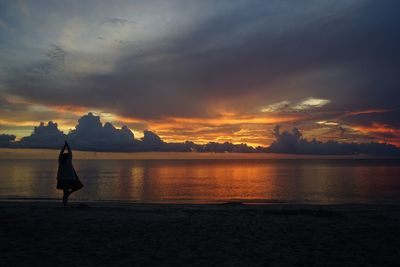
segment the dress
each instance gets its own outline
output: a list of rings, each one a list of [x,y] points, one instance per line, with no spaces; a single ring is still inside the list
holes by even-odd
[[[77,190],[83,187],[83,185],[80,181],[79,178],[76,173],[72,164],[72,153],[68,153],[68,157],[64,162],[62,159],[62,154],[60,154],[59,161],[59,163],[57,175],[57,187],[55,188],[62,190]]]

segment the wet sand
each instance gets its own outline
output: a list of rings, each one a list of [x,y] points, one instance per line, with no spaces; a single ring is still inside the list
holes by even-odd
[[[203,205],[142,204],[102,202],[82,204],[75,202],[65,211],[58,202],[45,201],[2,201],[0,205],[0,266],[397,266],[400,262],[400,205],[303,205],[289,204],[255,205],[225,204]]]

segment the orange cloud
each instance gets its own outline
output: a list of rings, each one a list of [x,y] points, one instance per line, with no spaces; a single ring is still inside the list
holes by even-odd
[[[213,118],[169,118],[164,121],[148,122],[149,128],[155,131],[165,140],[169,142],[180,142],[188,140],[198,143],[206,143],[211,141],[218,142],[247,143],[254,146],[263,145],[267,145],[267,125],[273,125],[298,120],[299,116],[274,117],[270,116],[266,117],[250,116],[237,115],[237,116],[230,115]]]
[[[398,129],[391,128],[388,126],[384,124],[381,124],[375,123],[371,126],[356,126],[352,128],[366,133],[390,133],[399,134],[400,136],[400,130]]]
[[[144,129],[148,129],[154,131],[167,142],[177,142],[192,141],[198,143],[219,142],[245,143],[255,146],[261,145],[265,146],[272,141],[267,132],[269,125],[274,125],[288,122],[292,122],[303,119],[301,114],[282,115],[260,113],[250,114],[242,114],[232,111],[220,110],[216,110],[217,116],[205,118],[168,117],[156,120],[146,120],[139,118],[122,116],[112,113],[106,113],[101,110],[91,109],[87,107],[72,105],[43,105],[31,102],[25,99],[17,97],[9,96],[7,100],[11,103],[16,104],[23,104],[25,108],[19,114],[15,114],[11,117],[4,116],[0,121],[0,124],[11,126],[34,126],[38,125],[39,121],[47,121],[51,120],[58,123],[60,129],[66,133],[76,125],[78,119],[83,115],[90,111],[101,116],[102,122],[111,122],[117,126],[128,125],[134,132],[136,137],[140,138]],[[38,120],[34,120],[37,116]]]
[[[119,128],[123,125],[127,125],[132,129],[135,134],[136,138],[141,138],[143,129],[148,129],[154,131],[167,142],[177,142],[192,141],[197,143],[218,142],[246,143],[253,146],[268,145],[274,140],[270,133],[271,127],[277,124],[290,123],[296,123],[308,118],[310,114],[297,113],[293,114],[285,114],[263,113],[264,112],[242,114],[234,111],[216,110],[217,116],[205,118],[168,117],[156,120],[146,120],[139,118],[131,117],[127,117],[81,106],[71,105],[50,105],[48,106],[43,106],[46,111],[30,112],[24,121],[24,113],[11,117],[4,117],[0,120],[0,124],[12,126],[33,126],[38,125],[39,121],[53,120],[59,124],[59,128],[66,133],[75,126],[77,121],[81,116],[90,111],[101,116],[102,122],[111,122]],[[19,104],[23,103],[26,107],[41,106],[23,99],[10,97],[8,101]],[[377,112],[381,110],[370,110],[368,111],[361,111],[358,113]],[[36,114],[41,119],[35,120]],[[367,131],[367,129],[359,129],[359,130]],[[378,128],[372,129],[376,132]],[[386,132],[389,130],[384,128]]]
[[[376,138],[382,142],[386,142],[397,145],[398,147],[400,144],[400,130],[398,129],[392,128],[385,124],[373,123],[372,126],[353,126],[352,128],[365,134],[371,135],[376,137]]]
[[[369,110],[365,110],[350,112],[346,114],[347,116],[352,115],[368,114],[375,113],[382,113],[390,111],[389,109],[367,109]]]

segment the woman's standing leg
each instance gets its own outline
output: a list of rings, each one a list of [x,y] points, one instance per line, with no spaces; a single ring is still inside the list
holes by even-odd
[[[63,202],[64,208],[66,208],[68,200],[69,192],[67,189],[64,189],[63,192]]]

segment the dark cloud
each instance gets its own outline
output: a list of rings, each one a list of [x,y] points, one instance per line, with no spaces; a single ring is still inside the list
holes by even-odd
[[[400,108],[390,110],[379,110],[373,111],[375,110],[368,111],[352,114],[347,115],[343,120],[347,122],[355,125],[364,126],[374,126],[374,124],[379,124],[398,129],[400,129]]]
[[[16,136],[15,135],[1,134],[0,135],[0,147],[11,147],[12,145],[15,140]]]
[[[382,143],[341,143],[334,141],[321,142],[314,139],[310,141],[302,137],[302,133],[297,128],[293,128],[292,132],[285,131],[281,132],[279,126],[276,126],[273,133],[276,139],[267,149],[268,152],[275,153],[302,154],[334,155],[345,155],[364,154],[373,155],[396,156],[400,156],[400,148],[390,144]]]
[[[143,136],[142,141],[141,145],[142,145],[144,150],[157,151],[161,149],[164,144],[160,137],[151,131],[145,130],[144,133],[144,138]]]
[[[235,145],[231,143],[227,142],[222,143],[210,142],[204,145],[195,145],[193,146],[193,150],[199,152],[217,152],[221,153],[225,152],[242,153],[264,152],[263,149],[258,148],[256,149],[246,144],[241,144]]]
[[[51,48],[46,54],[49,59],[57,61],[64,62],[67,52],[60,46],[52,43]]]
[[[75,128],[67,136],[59,130],[57,124],[50,121],[47,125],[43,123],[36,127],[31,135],[23,138],[19,142],[15,140],[15,135],[0,135],[0,147],[9,147],[46,148],[58,148],[62,146],[64,140],[68,140],[74,149],[92,151],[108,151],[121,152],[154,151],[187,152],[193,151],[200,152],[217,152],[221,153],[226,152],[251,153],[262,152],[297,154],[319,154],[343,155],[364,154],[391,156],[396,155],[400,155],[400,148],[393,145],[373,142],[367,143],[341,143],[334,141],[321,142],[314,139],[310,141],[302,137],[302,133],[295,127],[291,132],[285,131],[281,132],[279,126],[276,126],[273,133],[276,139],[269,148],[261,147],[252,147],[245,144],[233,144],[229,142],[220,143],[214,142],[210,142],[206,144],[198,144],[188,141],[181,143],[172,143],[164,142],[155,132],[144,130],[144,137],[140,139],[135,139],[133,134],[129,128],[124,126],[119,129],[115,128],[111,123],[107,122],[103,125],[100,120],[100,117],[90,113],[80,118]]]
[[[66,136],[63,132],[58,129],[58,124],[51,121],[50,120],[46,126],[42,121],[38,127],[34,127],[33,133],[29,136],[21,138],[20,142],[16,144],[18,147],[37,148],[53,148],[61,146],[66,138]]]
[[[139,140],[134,138],[133,134],[125,125],[120,129],[116,129],[111,123],[106,122],[103,126],[99,117],[90,113],[79,119],[78,124],[75,129],[70,132],[67,137],[72,146],[78,149],[96,151],[163,151],[186,152],[190,151],[207,152],[257,152],[254,148],[250,147],[245,144],[236,145],[227,142],[223,143],[217,143],[213,142],[203,145],[194,144],[193,142],[175,143],[168,143],[163,141],[158,135],[151,131],[145,129],[143,138]]]
[[[97,151],[133,151],[135,148],[135,144],[134,135],[128,127],[124,126],[119,129],[115,128],[111,123],[107,122],[103,125],[100,121],[100,117],[90,113],[80,118],[75,128],[66,135],[58,129],[57,123],[49,122],[46,126],[43,122],[38,126],[34,128],[33,133],[29,136],[21,138],[19,142],[14,142],[14,147],[37,148],[58,148],[63,145],[64,141],[68,140],[73,147],[80,150]]]
[[[111,73],[90,74],[79,77],[72,85],[64,80],[59,80],[57,94],[45,79],[40,81],[23,78],[19,69],[12,74],[13,83],[8,88],[9,92],[27,97],[39,102],[58,104],[67,103],[84,106],[96,107],[111,111],[117,111],[121,115],[144,118],[183,117],[207,117],[215,115],[210,106],[217,104],[245,111],[255,106],[282,100],[286,98],[297,99],[312,96],[332,99],[331,109],[349,110],[369,106],[393,107],[397,105],[397,89],[400,85],[396,75],[398,71],[400,35],[396,29],[400,22],[397,12],[399,1],[367,1],[352,5],[329,5],[313,12],[313,6],[320,2],[280,4],[256,1],[220,13],[195,26],[191,31],[177,34],[160,42],[149,46],[145,55],[137,55],[137,47],[133,46],[124,50],[124,56],[118,59]],[[125,25],[126,19],[110,18],[107,23]],[[370,97],[360,97],[361,93]],[[24,86],[18,83],[23,80]]]
[[[338,128],[340,132],[340,136],[343,136],[346,131],[346,129],[340,126]]]
[[[103,151],[131,151],[134,145],[134,135],[125,125],[120,129],[115,128],[111,123],[107,122],[103,125],[100,120],[100,117],[90,113],[79,118],[77,127],[68,134],[67,138],[73,147],[84,150]]]
[[[120,18],[107,18],[102,21],[101,22],[102,25],[104,25],[118,27],[122,27],[130,24],[134,24],[138,22],[131,20]]]
[[[140,121],[150,121],[149,125],[168,122],[170,118],[179,117],[203,119],[223,117],[225,110],[241,116],[250,114],[256,117],[264,107],[271,107],[271,116],[300,114],[290,127],[300,127],[308,135],[323,138],[323,134],[328,133],[327,140],[340,136],[339,140],[362,141],[373,138],[398,144],[400,136],[398,93],[400,82],[398,78],[400,57],[399,1],[299,1],[210,1],[176,2],[172,0],[164,3],[143,1],[132,4],[118,2],[119,12],[108,3],[74,2],[67,6],[57,2],[30,4],[32,11],[32,25],[20,21],[5,4],[0,13],[15,30],[14,34],[1,32],[1,62],[0,93],[19,96],[36,106],[21,116],[11,110],[19,107],[11,102],[4,116],[6,122],[20,122],[14,117],[27,118],[43,111],[39,106],[74,106],[87,110],[96,110]],[[250,139],[227,139],[217,133],[221,129],[232,136],[243,128],[241,123],[236,130],[221,119],[221,125],[197,130],[208,137],[196,140],[235,140],[246,141]],[[172,136],[176,126],[166,130],[155,127],[157,133],[174,140],[184,140],[198,129],[200,124],[184,125],[177,123],[176,130],[182,129],[180,138]],[[317,99],[330,101],[314,109],[314,105],[298,105],[302,100]],[[357,110],[386,109],[387,113],[353,113]],[[368,132],[377,125],[381,125],[394,131]],[[318,121],[337,122],[338,126],[320,125]],[[350,130],[352,126],[366,128],[365,132]],[[36,31],[40,20],[47,31]],[[141,22],[135,27],[127,27],[134,22],[132,18]],[[44,115],[36,121],[56,118]],[[134,129],[147,130],[147,124]],[[58,16],[43,16],[43,14],[58,14]],[[259,122],[259,130],[266,126]],[[6,106],[0,103],[3,113]],[[330,128],[330,132],[318,128]],[[164,135],[168,130],[172,135]]]
[[[236,145],[228,142],[222,143],[211,142],[204,145],[196,144],[192,142],[176,143],[168,143],[163,141],[158,135],[151,131],[145,129],[143,138],[139,140],[135,138],[129,127],[123,126],[119,129],[115,128],[111,123],[107,122],[103,125],[99,117],[89,113],[80,118],[75,128],[66,135],[58,129],[57,123],[50,122],[46,125],[42,122],[39,126],[35,127],[31,136],[23,137],[20,141],[14,142],[16,136],[12,135],[0,135],[0,147],[37,148],[53,148],[57,149],[61,147],[66,139],[74,149],[90,151],[107,151],[122,152],[151,151],[188,152],[192,151],[205,152],[259,152],[263,151],[243,144]]]

